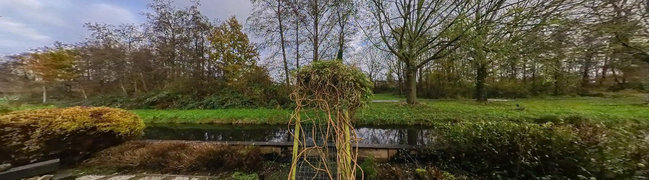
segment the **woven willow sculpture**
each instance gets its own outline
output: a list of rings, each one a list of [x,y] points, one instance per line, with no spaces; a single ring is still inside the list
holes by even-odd
[[[328,179],[355,179],[357,168],[357,145],[358,140],[355,133],[353,119],[355,110],[365,104],[371,95],[372,83],[359,69],[345,65],[339,60],[315,62],[298,70],[295,75],[297,82],[291,97],[297,104],[289,126],[294,125],[293,138],[294,138],[292,164],[289,179],[296,179],[298,165],[308,166],[317,173],[323,173]],[[328,163],[331,154],[335,153],[336,167],[330,167],[332,163]],[[305,131],[302,127],[303,123],[311,125],[310,130]],[[334,142],[335,152],[331,152],[329,142]]]

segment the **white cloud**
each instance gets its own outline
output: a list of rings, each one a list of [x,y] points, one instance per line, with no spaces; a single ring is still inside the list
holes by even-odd
[[[146,18],[137,14],[146,10],[146,2],[150,4],[151,0],[142,1],[138,0],[26,0],[0,0],[0,54],[8,54],[19,53],[31,49],[50,45],[55,41],[70,43],[80,42],[88,33],[82,25],[87,22],[103,23],[116,25],[125,23],[134,24],[142,23]],[[231,16],[235,16],[243,24],[253,8],[249,0],[201,0],[200,12],[211,19],[223,21]],[[188,0],[174,0],[177,8],[187,7],[192,2]]]
[[[56,25],[62,25],[66,22],[62,19],[58,17],[61,16],[55,12],[56,8],[52,7],[57,5],[53,3],[52,5],[53,1],[26,0],[0,0],[0,12],[7,13],[11,16],[17,19],[26,20],[32,22],[36,22],[41,24]]]
[[[0,52],[5,54],[16,53],[39,47],[50,45],[55,41],[61,41],[65,43],[75,43],[83,40],[85,31],[82,25],[86,22],[92,22],[113,24],[132,23],[139,23],[136,15],[128,9],[115,4],[117,1],[107,1],[99,2],[95,1],[75,0],[0,0],[0,37],[3,41],[0,44]]]
[[[250,14],[252,10],[252,3],[248,0],[204,0],[200,1],[201,5],[199,9],[203,15],[208,17],[213,20],[218,20],[222,21],[226,20],[232,16],[236,16],[237,20],[239,20],[241,24],[245,23],[247,18]],[[191,5],[191,1],[181,0],[176,0],[173,4],[177,7],[185,7]]]
[[[37,0],[2,0],[4,1],[0,1],[0,3],[4,4],[5,5],[10,4],[14,4],[18,7],[22,8],[35,9],[39,9],[43,7],[43,4]]]
[[[8,18],[3,17],[0,21],[0,27],[4,27],[0,29],[0,35],[6,34],[9,36],[14,35],[12,36],[17,36],[21,37],[26,38],[29,40],[39,41],[48,40],[50,39],[50,37],[41,33],[35,29],[32,28],[22,23],[17,22],[13,21]],[[7,38],[12,38],[10,37],[4,37]]]
[[[133,13],[127,9],[117,6],[109,4],[103,3],[94,4],[89,7],[84,14],[86,15],[80,21],[87,22],[113,24],[132,23],[136,23],[137,21],[134,13]]]

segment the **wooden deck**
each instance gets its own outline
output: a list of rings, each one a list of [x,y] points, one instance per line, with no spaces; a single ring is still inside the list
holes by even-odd
[[[56,171],[59,167],[59,159],[54,159],[52,160],[44,161],[12,168],[8,170],[0,172],[0,180],[18,180],[26,177],[30,177],[39,175],[49,173]]]
[[[250,141],[198,141],[176,140],[137,140],[137,141],[150,143],[163,142],[172,142],[195,143],[199,143],[218,144],[223,145],[256,146],[262,146],[285,147],[292,147],[294,143],[290,142],[272,142]],[[418,146],[409,145],[387,144],[359,144],[357,145],[353,145],[353,147],[357,147],[360,149],[414,149]],[[333,147],[335,145],[331,144],[329,146]]]
[[[260,147],[261,152],[264,153],[269,154],[273,153],[278,154],[283,154],[290,153],[292,148],[293,144],[292,142],[262,142],[240,141],[195,141],[173,140],[137,140],[146,143],[161,143],[165,142],[184,143],[193,143],[210,144],[219,145],[242,146],[255,146]],[[359,144],[352,147],[358,147],[359,158],[362,158],[370,156],[374,157],[378,161],[387,161],[391,159],[401,152],[412,154],[416,153],[417,146],[409,145],[381,144]],[[328,146],[332,147],[335,145],[331,144]]]

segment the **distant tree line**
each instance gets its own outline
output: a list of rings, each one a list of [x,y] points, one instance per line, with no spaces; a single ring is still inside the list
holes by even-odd
[[[249,20],[253,32],[264,39],[274,56],[270,59],[281,59],[287,85],[289,72],[305,62],[336,58],[361,67],[376,83],[375,90],[394,92],[406,95],[408,103],[416,103],[416,97],[443,98],[474,98],[479,101],[485,101],[490,97],[523,97],[543,95],[597,95],[597,92],[630,89],[646,90],[649,57],[649,13],[647,1],[641,0],[511,0],[462,0],[440,1],[412,0],[378,0],[362,1],[346,0],[338,1],[316,0],[295,1],[287,0],[252,0],[255,9]],[[361,39],[360,43],[352,42],[352,38]]]
[[[126,24],[117,26],[104,24],[84,24],[91,34],[83,43],[68,45],[58,43],[53,46],[15,56],[4,66],[14,66],[8,74],[12,74],[16,84],[22,81],[26,92],[42,92],[42,102],[47,102],[48,95],[61,100],[75,99],[99,105],[170,108],[203,108],[276,106],[286,104],[287,96],[283,89],[274,83],[265,69],[258,65],[259,53],[257,49],[243,32],[243,27],[233,16],[217,26],[198,11],[198,3],[182,9],[175,8],[169,1],[156,0],[149,5],[150,13],[146,13],[147,22],[141,25]],[[32,99],[37,97],[31,94]]]
[[[73,45],[59,45],[14,57],[0,69],[13,81],[31,88],[33,92],[43,92],[43,101],[48,88],[58,87],[60,94],[85,99],[101,96],[112,96],[101,100],[104,105],[117,100],[134,99],[148,106],[199,108],[212,108],[246,106],[283,106],[290,102],[287,95],[295,81],[290,74],[301,66],[314,61],[338,59],[362,69],[375,82],[375,92],[391,92],[406,95],[408,103],[415,104],[417,97],[438,98],[473,98],[479,101],[497,97],[525,97],[547,95],[595,95],[599,92],[628,89],[647,90],[649,82],[649,6],[645,0],[370,0],[251,0],[253,8],[245,29],[260,40],[260,44],[252,45],[242,26],[234,17],[217,26],[198,11],[199,3],[180,9],[173,7],[169,1],[157,0],[149,5],[151,12],[146,14],[147,22],[141,25],[123,25],[85,24],[92,34],[85,42]],[[257,62],[266,62],[260,67]]]
[[[500,0],[492,1],[480,0],[464,1],[372,0],[369,4],[367,23],[368,39],[376,48],[389,53],[383,55],[389,62],[383,71],[389,77],[383,78],[388,86],[395,87],[408,96],[408,103],[416,103],[416,96],[437,98],[472,97],[479,101],[486,101],[488,97],[523,97],[543,95],[598,95],[594,92],[628,89],[646,90],[649,77],[649,14],[647,2],[642,0],[548,0],[522,0],[512,1]]]

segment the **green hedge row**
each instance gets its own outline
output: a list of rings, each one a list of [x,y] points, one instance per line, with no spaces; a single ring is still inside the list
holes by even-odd
[[[115,96],[102,96],[92,97],[87,100],[78,102],[71,103],[67,102],[62,104],[68,105],[69,104],[87,106],[105,106],[135,109],[214,109],[237,108],[256,108],[263,107],[268,108],[287,107],[292,105],[288,95],[288,90],[281,87],[277,87],[267,92],[251,95],[233,90],[229,90],[225,89],[210,95],[195,95],[184,93],[177,93],[164,91],[137,96],[129,97],[119,95]]]
[[[541,124],[506,122],[472,122],[439,124],[434,126],[433,143],[423,150],[420,159],[425,159],[436,166],[454,173],[493,179],[578,179],[594,177],[598,179],[633,179],[649,177],[649,146],[647,128],[645,124],[627,123],[608,127],[602,124],[590,122],[586,120],[572,120],[558,124],[550,122]]]

